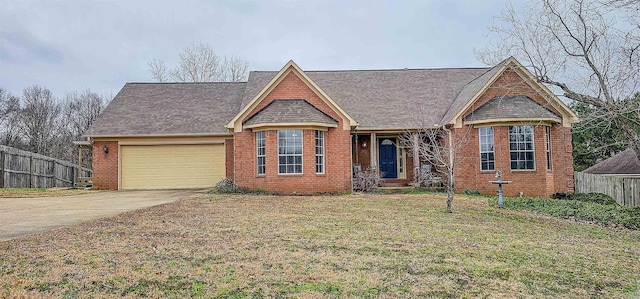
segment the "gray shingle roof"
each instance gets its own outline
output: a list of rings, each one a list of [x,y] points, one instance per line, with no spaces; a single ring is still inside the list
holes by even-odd
[[[339,124],[336,120],[327,115],[317,108],[304,100],[275,100],[261,110],[249,119],[243,123],[246,125],[267,124],[278,123],[308,123]]]
[[[609,158],[583,171],[586,173],[597,174],[640,174],[640,161],[637,156],[635,151],[631,148],[629,148],[624,151]]]
[[[439,123],[442,117],[446,113],[454,99],[466,84],[489,70],[489,68],[451,68],[449,69],[416,69],[382,70],[330,71],[304,71],[308,76],[330,97],[353,118],[359,123],[359,129],[400,129],[419,128]],[[243,106],[247,104],[278,72],[251,72],[243,100]]]
[[[491,68],[400,69],[387,70],[309,71],[305,73],[348,114],[359,123],[358,130],[377,129],[413,129],[443,124],[451,120],[480,89],[494,76],[507,60]],[[229,134],[225,125],[268,84],[278,72],[272,71],[255,71],[250,73],[248,82],[240,83],[127,83],[85,135],[90,136],[211,134]],[[285,109],[280,103],[259,116],[268,121],[277,117],[280,110]],[[474,118],[480,113],[490,114],[490,106],[476,112]]]
[[[463,119],[466,121],[478,121],[503,118],[518,119],[553,119],[559,122],[562,120],[561,117],[555,114],[530,98],[526,96],[498,96],[491,99]]]
[[[488,69],[482,74],[468,81],[452,101],[446,113],[445,113],[440,121],[440,125],[450,122],[464,107],[491,79],[504,65],[508,59],[506,59],[493,67]]]
[[[246,83],[127,83],[84,135],[89,136],[156,135],[220,134],[230,134],[224,125],[241,109],[240,105]]]

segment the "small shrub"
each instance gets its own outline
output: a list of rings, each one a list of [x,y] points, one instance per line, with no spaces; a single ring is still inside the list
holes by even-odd
[[[480,194],[479,190],[477,189],[466,189],[465,191],[464,189],[464,194],[470,196],[479,196]]]
[[[242,194],[265,195],[269,195],[268,191],[261,189],[257,189],[253,190],[243,186],[237,187],[232,179],[228,178],[224,178],[216,184],[216,189],[217,193],[228,194]]]
[[[553,199],[567,199],[568,195],[567,193],[557,192],[558,193],[554,193],[551,197]]]
[[[353,190],[356,191],[367,192],[371,192],[376,189],[379,185],[381,181],[381,174],[376,170],[372,170],[368,169],[356,173],[353,179]]]
[[[235,184],[234,180],[230,178],[224,178],[216,184],[216,189],[218,193],[228,194],[229,193],[237,193],[238,189]]]

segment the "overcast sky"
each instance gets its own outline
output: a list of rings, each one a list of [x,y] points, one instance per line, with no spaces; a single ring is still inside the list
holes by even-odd
[[[147,63],[154,58],[164,59],[169,67],[175,64],[182,49],[194,43],[209,43],[220,56],[236,55],[248,60],[251,70],[278,70],[291,58],[304,70],[461,67],[482,65],[474,57],[474,49],[483,48],[487,42],[488,29],[497,14],[506,6],[507,0],[335,1],[177,1],[142,0],[108,1],[73,0],[57,1],[0,0],[0,86],[17,95],[26,87],[37,84],[48,87],[58,98],[71,91],[81,91],[87,88],[106,95],[115,95],[126,82],[152,82]]]

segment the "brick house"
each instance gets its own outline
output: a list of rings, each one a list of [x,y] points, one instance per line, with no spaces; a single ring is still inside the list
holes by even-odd
[[[507,195],[548,196],[553,193],[573,191],[571,125],[578,120],[572,111],[512,57],[492,68],[472,68],[327,71],[302,71],[292,60],[277,72],[251,72],[247,82],[231,83],[127,83],[85,135],[94,147],[94,187],[101,189],[209,188],[224,177],[233,178],[237,185],[282,194],[311,194],[321,192],[350,192],[354,170],[374,169],[381,171],[384,185],[404,185],[412,182],[430,161],[422,161],[400,142],[399,137],[423,129],[446,128],[454,142],[464,141],[464,147],[455,157],[461,161],[456,169],[456,190],[478,189],[483,193],[494,193],[496,188],[489,183],[498,169],[502,171],[504,180],[514,181],[505,189]]]

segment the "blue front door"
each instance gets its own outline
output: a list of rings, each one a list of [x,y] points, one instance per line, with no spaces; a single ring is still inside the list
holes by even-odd
[[[379,140],[379,161],[380,169],[383,178],[397,178],[397,164],[396,147],[393,139],[385,138]]]

